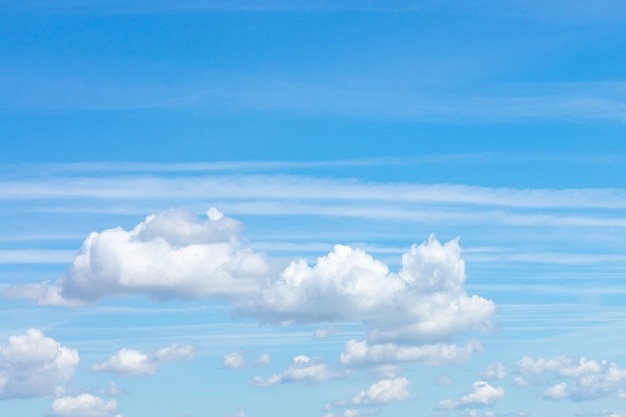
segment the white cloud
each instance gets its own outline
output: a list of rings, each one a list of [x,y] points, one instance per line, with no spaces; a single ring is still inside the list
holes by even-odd
[[[535,359],[531,357],[524,357],[518,361],[516,364],[519,370],[522,375],[539,375],[544,373],[556,371],[567,366],[571,363],[570,359],[562,355],[549,359],[542,359],[544,358]]]
[[[237,411],[229,416],[230,417],[246,417],[246,415],[245,410],[241,409]]]
[[[286,370],[278,374],[274,374],[267,378],[263,378],[259,376],[255,377],[253,381],[256,385],[266,387],[284,383],[315,383],[347,375],[347,371],[337,370],[330,367],[319,357],[309,357],[301,355],[293,358]]]
[[[589,360],[583,357],[575,359],[564,356],[558,356],[551,359],[524,357],[516,363],[522,375],[534,375],[551,374],[560,379],[566,378],[572,381],[568,386],[565,382],[555,384],[544,392],[544,397],[556,400],[570,399],[576,401],[590,400],[613,395],[619,397],[626,389],[626,368],[620,368],[613,362]]]
[[[376,342],[388,342],[397,341],[418,344],[446,339],[471,330],[483,330],[490,326],[490,318],[495,311],[493,302],[477,296],[468,296],[462,287],[466,278],[464,261],[460,257],[461,252],[457,239],[442,245],[432,234],[427,241],[419,245],[414,245],[402,256],[402,267],[399,273],[391,273],[385,264],[359,249],[338,245],[326,256],[318,258],[316,264],[312,267],[302,260],[293,262],[283,272],[279,278],[263,289],[261,298],[239,307],[243,311],[260,318],[263,322],[288,323],[332,322],[342,320],[363,320],[368,328],[368,340]]]
[[[482,347],[478,341],[471,341],[466,345],[462,347],[454,344],[442,344],[415,346],[401,346],[391,343],[370,345],[367,341],[363,341],[349,340],[340,356],[340,360],[344,365],[353,366],[366,365],[380,363],[410,362],[428,366],[439,366],[449,364],[467,362],[473,353],[482,351]]]
[[[271,358],[269,353],[265,353],[261,354],[255,359],[251,361],[246,360],[244,354],[241,352],[234,352],[224,355],[223,360],[223,368],[234,369],[247,368],[263,366],[267,365],[271,362]]]
[[[333,323],[344,320],[360,321],[365,324],[368,341],[375,343],[391,342],[407,345],[419,345],[446,340],[472,330],[488,329],[496,307],[493,302],[475,295],[470,296],[464,291],[465,268],[458,239],[442,244],[432,235],[422,244],[413,246],[402,257],[402,267],[398,273],[390,272],[386,264],[359,249],[337,245],[331,253],[318,259],[315,265],[310,266],[303,260],[295,260],[279,274],[270,274],[270,266],[263,257],[239,243],[240,223],[224,216],[215,209],[209,209],[206,221],[198,221],[195,216],[184,210],[174,210],[149,216],[130,231],[119,228],[90,233],[66,274],[54,283],[12,285],[2,292],[5,297],[22,297],[34,299],[41,304],[73,306],[93,302],[103,297],[130,294],[141,294],[160,299],[227,296],[233,299],[236,312],[257,318],[263,322],[279,324],[300,323]],[[316,332],[315,337],[324,337],[333,333],[334,325]]]
[[[116,400],[106,401],[98,397],[88,394],[82,394],[75,397],[65,397],[55,399],[52,404],[50,416],[53,417],[105,417],[112,416],[117,412],[118,406]]]
[[[133,349],[124,348],[120,350],[107,361],[93,365],[90,369],[95,372],[107,372],[124,376],[132,376],[149,375],[154,374],[159,367],[161,363],[171,361],[192,360],[195,356],[195,351],[194,347],[187,345],[181,346],[174,344],[170,346],[159,350],[151,354],[145,354]]]
[[[556,400],[561,400],[566,398],[570,395],[567,391],[567,383],[559,383],[547,389],[544,393],[544,398]]]
[[[506,378],[506,369],[504,365],[500,362],[496,362],[489,365],[481,374],[482,378],[489,380],[502,380]]]
[[[237,369],[245,367],[246,363],[243,356],[240,352],[234,352],[224,355],[223,362],[223,368]]]
[[[100,233],[92,232],[84,242],[66,274],[53,285],[47,283],[11,286],[4,292],[4,296],[30,298],[44,305],[71,305],[92,302],[106,296],[129,294],[144,294],[158,299],[175,298],[193,298],[215,296],[235,296],[254,293],[259,290],[259,278],[267,273],[268,267],[263,257],[240,245],[238,236],[241,230],[240,222],[224,217],[216,209],[210,209],[207,214],[208,220],[200,223],[189,211],[178,209],[149,216],[129,232],[120,228],[108,229]]]
[[[347,409],[349,410],[345,410],[343,414],[344,417],[358,417],[360,414],[359,410],[355,409]]]
[[[370,386],[367,391],[362,391],[352,398],[352,402],[357,405],[365,404],[368,405],[381,405],[393,402],[406,401],[410,396],[408,386],[409,382],[407,378],[398,378],[394,379],[387,379],[381,380]]]
[[[470,406],[474,407],[491,405],[492,404],[503,397],[506,391],[501,387],[494,387],[483,381],[476,381],[472,386],[471,392],[457,400],[453,400],[449,399],[440,401],[439,408],[444,409],[457,409],[463,407]]]
[[[78,351],[60,345],[56,340],[45,336],[39,329],[29,329],[25,335],[10,336],[7,344],[0,345],[0,398],[26,398],[53,395],[62,391],[62,384],[71,379],[79,362]]]

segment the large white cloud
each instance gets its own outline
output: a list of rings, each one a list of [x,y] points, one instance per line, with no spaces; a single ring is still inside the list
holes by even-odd
[[[474,353],[483,351],[480,343],[476,341],[470,341],[466,346],[460,346],[453,344],[438,344],[415,346],[402,346],[391,343],[379,344],[370,345],[367,341],[363,341],[349,340],[346,344],[345,350],[340,354],[340,360],[344,365],[351,366],[355,366],[392,363],[397,362],[408,362],[428,366],[440,366],[450,364],[460,363],[468,361]]]
[[[367,391],[364,390],[360,392],[352,398],[352,402],[357,405],[365,404],[366,405],[381,405],[393,402],[404,401],[411,397],[408,390],[409,380],[403,377],[404,378],[384,379],[379,381],[371,385]]]
[[[561,355],[550,359],[524,357],[517,362],[518,369],[521,374],[527,376],[550,374],[567,382],[558,382],[544,391],[544,398],[555,400],[570,399],[574,401],[590,400],[610,396],[623,396],[626,391],[626,368],[621,368],[613,362],[590,360],[583,357],[573,358]]]
[[[195,216],[186,210],[178,209],[149,216],[129,232],[118,227],[100,232],[92,232],[87,238],[65,275],[52,285],[46,283],[12,286],[4,292],[4,296],[32,298],[41,304],[70,305],[96,301],[101,297],[129,294],[141,294],[160,299],[167,298],[193,298],[215,296],[238,296],[259,291],[260,278],[267,273],[268,267],[263,257],[240,244],[239,237],[241,226],[239,222],[225,217],[214,208],[207,212],[208,220],[199,223]]]
[[[402,266],[398,272],[390,272],[388,266],[362,250],[340,245],[311,266],[304,260],[294,260],[281,272],[272,269],[264,257],[240,243],[241,223],[225,217],[215,209],[209,209],[206,221],[200,221],[186,210],[174,210],[149,216],[130,231],[116,228],[90,234],[66,274],[54,283],[15,285],[3,291],[4,296],[33,298],[41,304],[74,305],[93,302],[103,297],[130,294],[141,294],[156,298],[190,298],[228,296],[232,299],[235,312],[272,324],[327,323],[331,324],[341,321],[357,321],[365,324],[369,353],[380,358],[379,352],[395,349],[395,354],[388,353],[389,361],[410,361],[429,364],[462,361],[467,349],[440,343],[470,331],[488,329],[496,307],[492,301],[465,292],[466,274],[458,239],[442,244],[432,235],[422,244],[412,246],[402,257]],[[149,373],[151,365],[133,351],[119,353],[138,366],[147,362],[141,373]],[[422,347],[408,354],[406,348]],[[373,356],[369,361],[383,362]],[[414,359],[402,359],[408,355]]]
[[[107,361],[93,365],[90,369],[95,372],[107,372],[123,376],[132,376],[149,375],[154,374],[159,367],[161,363],[171,361],[190,360],[195,357],[195,347],[188,345],[181,346],[174,344],[150,354],[146,354],[133,349],[124,348],[120,350]]]
[[[456,409],[469,406],[473,407],[477,407],[490,405],[505,396],[505,390],[501,387],[494,387],[484,381],[477,381],[473,383],[471,391],[466,395],[457,400],[448,399],[440,401],[439,408],[444,409]]]
[[[23,335],[10,337],[7,344],[0,345],[0,398],[24,398],[55,395],[63,391],[62,385],[69,380],[74,374],[79,361],[78,351],[60,345],[56,340],[45,336],[40,330],[30,329]]]
[[[266,387],[284,383],[316,383],[331,379],[345,376],[349,373],[345,370],[334,369],[319,357],[308,357],[304,355],[300,355],[293,358],[287,369],[280,373],[274,374],[267,378],[263,378],[259,376],[255,377],[253,381],[256,385]]]
[[[112,400],[106,401],[101,398],[88,394],[82,394],[75,397],[65,397],[55,399],[52,404],[51,411],[48,415],[50,417],[107,417],[115,415],[118,409],[117,400]],[[117,417],[121,417],[119,414]]]
[[[468,296],[463,287],[466,276],[458,240],[453,240],[442,245],[432,234],[427,241],[419,245],[414,245],[402,256],[402,267],[399,273],[392,273],[385,264],[361,250],[338,244],[331,253],[318,259],[315,265],[310,266],[303,260],[292,262],[277,279],[264,287],[261,298],[251,300],[239,309],[266,322],[283,324],[296,323],[329,322],[341,320],[359,320],[364,322],[368,329],[368,340],[375,342],[399,342],[418,344],[443,340],[471,330],[488,328],[495,307],[493,302],[477,296]]]

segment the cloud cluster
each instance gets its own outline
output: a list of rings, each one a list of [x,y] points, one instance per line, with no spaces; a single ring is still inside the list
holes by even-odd
[[[550,359],[524,357],[516,363],[521,376],[535,376],[550,374],[560,379],[566,379],[568,382],[559,382],[544,390],[544,399],[561,400],[570,399],[574,401],[582,401],[617,395],[621,397],[626,394],[626,368],[620,368],[613,362],[589,360],[583,357],[573,358],[561,355]]]
[[[453,344],[438,344],[415,346],[400,346],[392,343],[378,344],[370,344],[366,341],[349,340],[340,356],[340,360],[344,365],[351,366],[364,366],[374,364],[401,362],[408,362],[428,366],[440,366],[450,364],[460,363],[468,361],[473,353],[482,352],[482,345],[477,341],[473,340],[469,342],[464,346],[460,346]]]
[[[102,232],[92,232],[85,241],[66,274],[53,285],[47,283],[13,286],[4,292],[4,296],[30,298],[43,305],[75,305],[94,302],[103,297],[130,294],[143,294],[157,299],[223,296],[233,297],[257,292],[261,277],[267,273],[268,267],[263,257],[240,244],[239,235],[242,228],[240,223],[224,216],[214,208],[207,212],[208,221],[198,222],[195,216],[186,210],[178,209],[149,216],[129,232],[120,228],[108,229]]]
[[[115,415],[118,409],[117,400],[112,400],[106,401],[98,397],[88,394],[82,394],[75,397],[65,397],[55,399],[52,404],[51,411],[48,415],[50,417],[107,417]],[[119,414],[117,417],[121,417]]]
[[[310,266],[303,260],[293,261],[278,278],[263,288],[261,297],[240,308],[265,322],[276,323],[310,323],[349,320],[364,321],[368,329],[368,340],[375,342],[396,342],[418,344],[443,340],[470,330],[486,328],[495,309],[493,302],[477,296],[468,296],[462,287],[466,278],[464,262],[460,255],[461,251],[457,240],[441,244],[432,234],[427,241],[419,245],[414,245],[402,257],[402,267],[399,273],[392,273],[385,264],[361,250],[338,244],[331,253],[318,259],[315,265]]]
[[[95,372],[107,372],[123,376],[133,376],[150,375],[154,374],[159,367],[164,362],[190,360],[195,357],[195,347],[188,345],[181,346],[174,344],[147,355],[146,354],[133,349],[124,348],[120,350],[107,361],[93,365],[90,369]]]
[[[17,398],[28,398],[54,395],[64,391],[62,384],[68,381],[74,374],[79,361],[78,351],[60,345],[56,340],[45,336],[40,330],[30,329],[23,335],[10,337],[7,344],[0,345],[0,399]]]
[[[308,357],[304,355],[293,357],[287,369],[280,373],[274,374],[267,378],[256,376],[253,381],[255,385],[266,387],[272,386],[280,384],[293,382],[298,383],[315,383],[348,375],[348,371],[335,369],[329,366],[325,361],[318,357]]]
[[[439,409],[456,409],[466,407],[478,407],[490,405],[505,396],[505,390],[501,387],[494,387],[484,381],[477,381],[473,383],[471,391],[469,393],[457,400],[447,399],[439,402]]]
[[[295,260],[280,273],[272,274],[265,258],[240,242],[241,224],[212,208],[207,212],[207,221],[200,221],[190,212],[180,209],[149,216],[130,231],[117,228],[89,234],[66,274],[54,283],[15,285],[3,290],[4,297],[29,297],[41,304],[74,305],[93,302],[103,297],[131,294],[141,294],[160,299],[226,296],[233,299],[238,313],[258,318],[262,322],[280,324],[303,323],[332,323],[345,320],[361,321],[366,325],[368,341],[378,343],[390,342],[413,345],[441,341],[469,331],[487,329],[495,309],[493,302],[475,295],[470,296],[464,291],[465,270],[458,239],[442,244],[432,235],[422,244],[413,246],[402,257],[402,267],[398,273],[390,272],[387,265],[361,250],[337,244],[330,254],[320,257],[312,267],[303,260]],[[330,332],[319,331],[316,335],[321,338]]]
[[[406,378],[398,378],[394,379],[383,379],[371,385],[367,391],[362,391],[360,392],[352,398],[352,402],[357,405],[382,405],[393,402],[404,401],[411,397],[408,388],[409,380]]]

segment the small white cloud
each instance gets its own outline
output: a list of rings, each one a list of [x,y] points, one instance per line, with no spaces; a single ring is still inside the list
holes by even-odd
[[[341,377],[347,375],[347,371],[336,370],[328,366],[321,358],[317,357],[312,358],[302,355],[293,358],[286,370],[278,374],[274,374],[267,378],[263,378],[259,376],[255,377],[253,381],[256,385],[266,387],[284,383],[315,383],[330,379]]]
[[[223,362],[223,367],[231,369],[237,369],[245,367],[246,364],[243,355],[239,352],[234,352],[224,355]]]
[[[569,393],[567,391],[567,383],[559,383],[547,389],[544,393],[544,398],[548,399],[557,400],[561,400],[565,399],[569,397]]]
[[[344,417],[358,417],[360,414],[359,410],[355,409],[347,409],[349,410],[345,410],[343,414]]]
[[[117,411],[117,400],[106,401],[98,397],[88,394],[84,394],[74,397],[68,397],[58,398],[53,401],[49,417],[104,417],[113,416]]]
[[[90,369],[95,372],[107,372],[123,376],[137,376],[154,374],[162,362],[190,360],[195,356],[195,349],[190,345],[180,346],[177,343],[170,346],[159,350],[151,354],[145,354],[133,349],[124,348],[119,351],[106,362],[95,364]]]
[[[482,347],[478,341],[470,341],[467,345],[462,347],[452,344],[442,344],[415,346],[401,346],[391,343],[370,345],[367,341],[363,341],[349,340],[340,356],[340,361],[344,364],[350,366],[355,366],[381,363],[410,362],[428,366],[438,366],[456,363],[462,363],[468,361],[473,353],[482,351]]]
[[[39,329],[29,329],[25,335],[10,336],[7,344],[0,345],[0,398],[29,398],[62,394],[63,390],[62,384],[70,380],[74,374],[79,361],[78,351],[60,345],[56,340],[45,336]]]
[[[266,366],[271,362],[271,358],[269,353],[263,353],[258,356],[255,360],[251,361],[247,361],[244,356],[242,352],[234,352],[224,355],[223,362],[223,367],[229,369],[233,369],[248,368]]]
[[[494,387],[483,381],[476,381],[472,386],[471,392],[457,400],[453,400],[449,399],[440,401],[439,406],[440,409],[456,409],[468,406],[478,407],[490,405],[503,397],[506,391],[501,387]]]
[[[366,405],[381,405],[393,402],[406,401],[410,396],[408,386],[409,382],[407,378],[398,378],[394,379],[389,379],[381,380],[370,386],[367,391],[362,391],[352,398],[352,402],[357,405],[365,404]]]
[[[500,362],[496,362],[491,364],[482,372],[481,371],[481,375],[484,379],[491,380],[501,380],[505,379],[507,375],[505,366]]]
[[[123,348],[114,355],[107,361],[102,363],[96,364],[91,367],[91,370],[95,372],[109,372],[117,375],[128,376],[151,375],[158,369],[158,362],[154,361],[147,355],[133,349]]]
[[[162,362],[179,361],[188,361],[194,359],[196,354],[196,348],[190,345],[183,345],[173,344],[173,345],[163,348],[157,351],[152,355],[153,359],[160,363]]]
[[[576,401],[590,400],[614,395],[618,397],[626,388],[626,368],[620,368],[613,362],[589,360],[583,357],[577,358],[572,358],[561,355],[550,359],[525,357],[516,363],[522,375],[536,375],[551,374],[561,379],[565,378],[571,380],[571,384],[559,383],[549,388],[543,395],[547,398],[558,400],[569,399]]]

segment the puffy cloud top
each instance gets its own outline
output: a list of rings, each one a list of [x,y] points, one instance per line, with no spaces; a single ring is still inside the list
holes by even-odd
[[[374,342],[396,341],[414,344],[446,339],[469,330],[486,328],[495,309],[493,302],[477,296],[468,296],[464,290],[465,270],[457,239],[442,245],[432,234],[428,240],[420,245],[414,245],[402,258],[402,268],[399,273],[391,273],[386,265],[361,250],[339,245],[329,255],[317,259],[316,265],[310,266],[301,260],[292,262],[275,281],[271,282],[263,289],[262,296],[240,309],[267,322],[282,323],[306,323],[345,320],[363,320],[368,327],[368,338]]]
[[[216,296],[235,296],[258,292],[260,283],[259,278],[266,274],[268,268],[263,257],[240,245],[239,234],[242,228],[240,223],[223,215],[213,208],[208,211],[206,221],[199,222],[195,216],[187,210],[177,209],[149,216],[129,232],[118,227],[100,232],[92,232],[86,239],[66,274],[53,285],[44,284],[16,285],[5,291],[5,296],[32,298],[41,304],[70,305],[93,302],[103,297],[127,294],[142,294],[157,298],[192,298]]]
[[[370,387],[367,391],[362,391],[358,394],[354,396],[352,400],[354,404],[382,405],[389,403],[407,400],[410,396],[408,389],[409,380],[406,378],[397,378],[395,379],[383,379],[372,385]]]
[[[24,398],[54,395],[61,388],[60,384],[67,382],[73,375],[79,362],[79,356],[77,351],[60,345],[56,340],[45,336],[40,330],[30,328],[25,335],[11,336],[7,344],[0,345],[0,398]]]
[[[117,411],[117,400],[106,401],[98,397],[88,394],[83,394],[75,397],[68,397],[58,398],[53,401],[51,409],[50,417],[104,417],[113,416]]]
[[[391,272],[386,264],[362,250],[337,244],[333,251],[321,257],[312,266],[303,260],[294,260],[280,273],[273,274],[264,257],[240,243],[241,224],[214,209],[209,209],[206,220],[200,221],[187,210],[173,210],[149,216],[130,231],[117,228],[90,233],[66,274],[53,285],[45,283],[13,286],[3,291],[4,296],[33,298],[42,304],[73,305],[92,302],[106,296],[141,294],[156,298],[191,298],[226,296],[231,298],[236,312],[272,324],[335,323],[339,321],[359,321],[365,324],[368,343],[382,345],[389,343],[412,346],[443,342],[469,331],[487,329],[495,309],[494,302],[475,295],[468,295],[464,288],[466,274],[458,238],[443,244],[432,235],[422,244],[412,246],[402,257],[402,266],[398,272]],[[137,364],[143,363],[135,352],[124,352],[128,359]],[[320,338],[330,331],[316,333]]]
[[[455,409],[468,406],[477,407],[490,405],[505,396],[505,390],[501,387],[494,387],[484,381],[476,381],[472,386],[471,392],[457,400],[442,400],[439,404],[439,408],[444,409]]]

